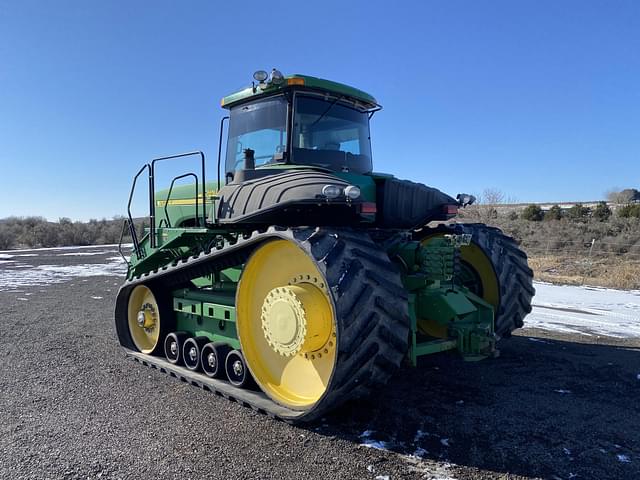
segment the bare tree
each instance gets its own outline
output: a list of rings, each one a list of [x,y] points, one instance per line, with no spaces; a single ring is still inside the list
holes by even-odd
[[[607,199],[611,202],[617,204],[629,204],[635,201],[640,201],[640,191],[634,188],[629,188],[621,190],[617,188],[615,188],[606,192]]]
[[[482,199],[481,203],[485,205],[494,205],[492,206],[499,205],[505,203],[505,199],[506,197],[504,193],[500,190],[496,188],[488,188],[483,191],[483,193],[481,197]]]
[[[508,197],[506,195],[503,191],[493,187],[484,189],[482,193],[477,195],[475,204],[465,209],[464,216],[482,221],[489,221],[497,218],[498,214],[497,207],[508,203],[515,203],[515,200]]]

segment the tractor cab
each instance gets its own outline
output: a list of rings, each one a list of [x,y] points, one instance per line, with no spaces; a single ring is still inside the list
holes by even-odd
[[[252,86],[221,99],[222,106],[230,111],[224,179],[226,185],[219,190],[212,224],[263,224],[296,225],[313,223],[319,225],[357,225],[364,224],[407,228],[434,220],[446,220],[456,214],[458,201],[436,189],[419,184],[396,179],[389,175],[373,173],[369,121],[373,114],[381,108],[374,97],[358,89],[336,82],[303,75],[284,76],[275,69],[269,74],[264,71],[255,72]]]
[[[381,108],[373,97],[349,86],[308,76],[294,75],[285,77],[275,69],[270,75],[261,70],[254,74],[255,82],[249,88],[223,98],[222,106],[229,109],[229,124],[225,168],[225,177],[228,183],[233,182],[238,183],[236,172],[245,170],[242,181],[250,177],[260,177],[273,172],[259,172],[247,175],[246,170],[297,168],[303,166],[335,172],[350,172],[368,175],[372,170],[372,160],[369,129],[369,120],[373,112]]]

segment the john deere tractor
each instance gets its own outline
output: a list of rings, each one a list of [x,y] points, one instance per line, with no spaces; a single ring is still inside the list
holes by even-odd
[[[314,420],[345,401],[368,394],[388,382],[401,366],[415,366],[419,356],[450,350],[471,361],[497,356],[496,342],[522,326],[534,293],[528,260],[513,239],[486,225],[453,223],[459,209],[471,203],[474,197],[460,193],[456,199],[434,188],[373,171],[369,129],[370,119],[381,108],[373,96],[347,85],[304,75],[285,76],[276,70],[256,72],[251,86],[221,99],[228,114],[221,121],[216,182],[206,182],[204,153],[194,152],[153,159],[136,173],[129,199],[129,216],[125,224],[134,241],[126,280],[119,291],[114,312],[118,340],[132,359],[289,422]],[[166,190],[155,191],[156,170],[161,163],[195,156],[199,170],[176,176]],[[132,196],[141,177],[146,177],[150,190],[148,228],[138,235],[131,214]]]

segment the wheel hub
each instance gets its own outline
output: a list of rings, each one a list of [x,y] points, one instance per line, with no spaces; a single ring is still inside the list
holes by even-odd
[[[207,357],[207,361],[210,368],[214,369],[215,368],[217,363],[215,354],[214,353],[210,353]]]
[[[152,330],[156,323],[155,312],[153,306],[149,303],[144,303],[138,313],[136,318],[138,326],[147,330]]]
[[[195,362],[198,356],[197,351],[195,347],[191,347],[189,351],[189,356],[192,362]]]
[[[240,360],[236,360],[232,365],[233,371],[238,377],[241,377],[244,369],[241,361]]]
[[[291,357],[303,351],[309,352],[322,348],[329,338],[331,331],[331,323],[321,312],[318,306],[322,292],[316,287],[310,284],[300,284],[273,288],[264,299],[261,312],[262,331],[267,342],[274,351],[285,357]]]

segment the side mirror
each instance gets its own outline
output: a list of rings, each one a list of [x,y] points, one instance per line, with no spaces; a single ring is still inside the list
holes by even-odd
[[[460,206],[465,207],[474,203],[476,200],[475,196],[468,194],[461,193],[456,196],[456,198]]]

